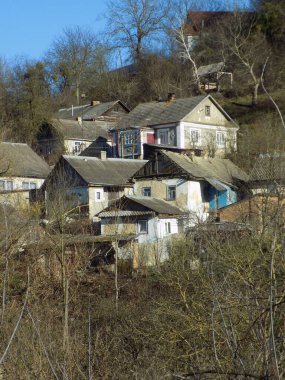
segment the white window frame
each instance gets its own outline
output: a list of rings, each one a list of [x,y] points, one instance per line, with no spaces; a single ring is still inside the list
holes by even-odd
[[[130,132],[125,132],[124,134],[123,132],[124,145],[132,145],[134,143],[133,134]]]
[[[171,234],[171,222],[167,221],[169,222],[165,222],[165,233],[167,234]]]
[[[196,145],[196,146],[201,144],[201,131],[198,129],[194,128],[190,128],[190,140],[191,144]],[[194,140],[192,134],[194,134],[195,133],[197,137],[198,138]]]
[[[28,190],[37,189],[37,185],[36,182],[28,181],[23,181],[22,184],[22,189],[24,190]]]
[[[140,234],[148,234],[148,220],[146,219],[139,219],[137,222],[137,232]],[[145,228],[142,228],[142,227],[144,224]]]
[[[79,141],[74,141],[74,153],[80,153],[81,151],[81,144],[83,144]]]
[[[3,187],[2,189],[0,185],[0,191],[12,191],[14,189],[14,185],[13,180],[2,180],[1,178],[0,183],[0,184],[4,186]]]
[[[158,143],[162,145],[168,145],[169,143],[169,130],[167,129],[163,130],[159,130],[158,133]],[[167,142],[162,142],[162,136],[164,141],[165,139],[166,141]]]
[[[100,189],[95,189],[95,202],[97,202],[98,203],[103,201],[104,199],[104,190]],[[99,198],[98,196],[99,193]]]
[[[217,131],[216,134],[216,143],[218,147],[222,147],[221,148],[226,146],[226,132],[221,131]]]

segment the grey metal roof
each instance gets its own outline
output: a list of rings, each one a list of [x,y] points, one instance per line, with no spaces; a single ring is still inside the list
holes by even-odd
[[[97,118],[103,115],[115,105],[119,102],[123,107],[127,109],[127,108],[120,100],[116,100],[116,101],[107,102],[103,103],[99,103],[94,105],[89,104],[85,105],[72,107],[68,108],[60,109],[57,114],[56,113],[57,118],[66,119],[74,119],[78,117],[80,117],[87,120],[90,119]]]
[[[142,103],[136,107],[128,114],[121,119],[118,124],[119,127],[133,127],[138,126],[143,127],[151,125],[162,124],[168,123],[177,122],[181,120],[195,108],[205,97],[204,95],[195,97],[177,99],[170,101]]]
[[[74,156],[64,155],[63,158],[70,166],[74,168],[77,173],[84,179],[84,181],[90,185],[95,185],[118,186],[127,184],[134,173],[142,167],[147,161],[142,160],[109,158],[104,161],[94,157],[80,156]]]
[[[108,138],[108,130],[114,126],[114,122],[98,121],[83,121],[80,124],[77,120],[59,119],[52,119],[51,124],[65,139],[73,139],[88,140],[93,141],[97,139],[95,138],[101,137]]]
[[[47,177],[50,171],[50,168],[45,161],[32,150],[27,144],[20,143],[0,142],[0,173],[5,176],[5,175],[21,177],[37,178],[41,178],[43,179]]]
[[[164,214],[184,214],[186,213],[179,208],[170,204],[170,203],[160,199],[151,197],[144,197],[130,196],[126,196],[126,198],[131,200],[157,213]]]
[[[250,181],[254,181],[281,180],[285,180],[285,153],[275,153],[273,154],[261,154],[257,159],[250,175]]]
[[[220,72],[223,68],[224,66],[224,62],[218,62],[220,63],[209,64],[211,65],[200,66],[197,71],[199,76],[202,76],[211,74]]]
[[[189,174],[194,177],[198,179],[203,179],[211,181],[211,179],[215,179],[227,184],[232,185],[235,179],[243,181],[248,181],[248,175],[228,159],[216,158],[209,158],[197,157],[195,156],[191,158],[187,155],[164,150],[161,152]]]

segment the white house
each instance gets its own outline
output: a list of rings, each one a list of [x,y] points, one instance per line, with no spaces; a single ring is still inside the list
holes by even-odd
[[[217,156],[224,157],[226,153],[236,149],[237,133],[239,127],[211,95],[177,99],[171,93],[167,101],[160,101],[140,104],[136,107],[119,122],[118,127],[113,132],[113,148],[116,155],[120,157],[124,157],[143,158],[143,143],[157,144],[163,147],[169,146],[184,149],[198,149],[210,156]]]

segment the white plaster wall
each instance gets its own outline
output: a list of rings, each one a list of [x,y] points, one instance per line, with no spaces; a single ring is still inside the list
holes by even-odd
[[[80,142],[82,143],[81,150],[82,151],[89,146],[93,142],[92,140],[88,140],[72,139],[73,140],[69,139],[71,140],[64,140],[65,152],[67,153],[65,154],[76,155],[80,154],[80,152],[74,152],[75,147],[74,143],[79,141]]]
[[[23,189],[22,184],[23,186],[23,182],[27,182],[36,183],[36,188],[39,189],[43,183],[45,179],[34,178],[22,177],[16,177],[2,176],[1,175],[0,180],[4,180],[13,181],[13,190],[21,190]]]

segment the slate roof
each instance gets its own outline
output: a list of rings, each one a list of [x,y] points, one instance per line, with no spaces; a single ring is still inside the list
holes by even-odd
[[[170,204],[170,203],[160,199],[151,197],[144,197],[130,196],[126,196],[126,198],[131,200],[157,213],[162,214],[166,214],[170,215],[175,214],[182,215],[186,213],[179,208]]]
[[[250,175],[250,181],[266,181],[270,180],[272,181],[285,180],[285,153],[277,153],[273,154],[261,154],[257,159]]]
[[[203,95],[189,98],[180,98],[169,101],[156,101],[145,103],[141,103],[121,119],[118,123],[118,128],[140,127],[155,126],[155,125],[179,122],[184,119],[187,115],[197,107],[200,102],[207,98],[208,98],[215,104],[228,120],[233,121],[230,117],[214,99],[209,95]]]
[[[185,215],[185,212],[176,206],[170,204],[170,203],[160,199],[151,197],[125,196],[124,196],[118,200],[114,201],[112,205],[97,214],[100,217],[126,216],[134,216],[151,215],[154,213],[158,214],[173,215]],[[114,210],[115,205],[119,205],[120,210]]]
[[[162,153],[166,156],[182,169],[195,178],[200,179],[204,179],[213,184],[213,180],[217,180],[229,185],[233,185],[235,180],[239,180],[247,182],[249,178],[247,174],[228,159],[216,158],[209,158],[197,157],[195,156],[191,158],[185,154],[181,154],[163,150]]]
[[[94,119],[99,117],[102,116],[114,106],[118,103],[120,103],[127,111],[128,109],[120,100],[116,100],[116,101],[107,102],[103,103],[99,103],[94,105],[90,104],[79,106],[75,106],[73,107],[60,109],[57,114],[56,113],[57,118],[66,119],[75,119],[79,117],[81,117],[83,120]]]
[[[3,176],[22,177],[35,178],[39,178],[43,179],[47,177],[50,171],[50,168],[44,160],[39,156],[26,144],[20,143],[0,142],[0,172]]]
[[[83,121],[80,124],[77,120],[59,119],[52,119],[51,124],[65,139],[91,140],[92,141],[96,140],[96,138],[101,137],[108,138],[108,130],[114,126],[114,122],[98,121]]]
[[[141,168],[147,161],[141,160],[107,158],[109,159],[103,160],[94,157],[80,156],[74,156],[64,155],[63,158],[70,166],[74,168],[77,173],[82,177],[84,181],[90,185],[96,185],[117,186],[126,185],[135,172]]]

